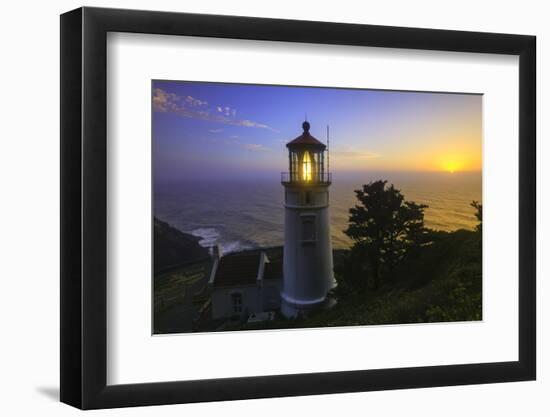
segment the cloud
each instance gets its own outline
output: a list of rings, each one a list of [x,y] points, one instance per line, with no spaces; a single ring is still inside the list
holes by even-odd
[[[166,91],[160,88],[153,89],[153,110],[157,112],[174,113],[184,117],[198,119],[230,125],[265,129],[278,132],[268,125],[250,120],[237,118],[237,110],[227,106],[215,106],[211,107],[208,102],[188,95],[184,97]]]
[[[178,103],[181,98],[175,94],[171,93],[168,93],[161,89],[156,88],[153,92],[153,110],[160,112],[165,112],[176,111],[178,107]]]
[[[238,125],[248,127],[252,127],[263,128],[275,131],[275,130],[271,128],[267,125],[259,123],[249,120],[240,120],[238,124]]]
[[[242,143],[241,146],[242,147],[247,150],[265,152],[271,152],[271,149],[265,146],[260,144],[250,143]]]
[[[191,96],[186,96],[185,98],[185,102],[192,107],[196,107],[207,106],[208,104],[208,102],[207,101],[203,101],[199,99],[195,98]]]
[[[272,149],[268,147],[261,144],[253,143],[249,143],[243,142],[239,140],[239,136],[233,135],[228,138],[224,138],[216,137],[218,138],[211,137],[207,139],[210,143],[222,144],[226,146],[237,147],[246,150],[257,152],[272,152]]]
[[[331,150],[330,153],[331,156],[336,157],[340,159],[357,160],[372,159],[381,157],[381,155],[375,152],[358,150],[356,151],[335,151]]]
[[[224,131],[224,129],[218,128],[216,129],[209,129],[209,132],[212,133],[220,133]]]

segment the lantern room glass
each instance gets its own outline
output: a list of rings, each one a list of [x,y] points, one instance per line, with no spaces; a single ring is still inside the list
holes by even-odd
[[[324,151],[320,150],[300,150],[293,150],[289,151],[289,160],[290,182],[304,182],[308,183],[313,182],[323,182],[324,171]]]
[[[308,151],[305,151],[304,153],[302,165],[302,180],[307,182],[312,180],[312,162]]]

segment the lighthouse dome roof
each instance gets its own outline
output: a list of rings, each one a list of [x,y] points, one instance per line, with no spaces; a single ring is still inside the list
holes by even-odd
[[[302,125],[303,129],[303,133],[285,145],[290,149],[294,148],[307,147],[311,147],[316,148],[320,150],[324,150],[327,146],[314,137],[309,133],[310,127],[310,123],[306,121]]]

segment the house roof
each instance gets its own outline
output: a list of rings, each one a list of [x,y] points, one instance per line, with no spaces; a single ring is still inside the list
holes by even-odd
[[[268,263],[266,263],[264,271],[263,280],[271,279],[278,279],[282,278],[283,274],[283,264],[282,259],[276,259],[272,260]]]
[[[213,282],[214,287],[254,285],[257,283],[259,270],[263,252],[259,250],[253,250],[236,253],[232,253],[222,256],[219,260]],[[282,279],[282,257],[274,260],[275,261],[268,260],[265,264],[263,271],[263,279]]]

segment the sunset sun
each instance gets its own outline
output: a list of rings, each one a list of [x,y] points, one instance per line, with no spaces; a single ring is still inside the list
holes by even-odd
[[[444,171],[452,174],[456,172],[461,170],[463,166],[464,165],[457,160],[458,159],[451,158],[447,158],[442,161],[440,165],[442,171]]]

